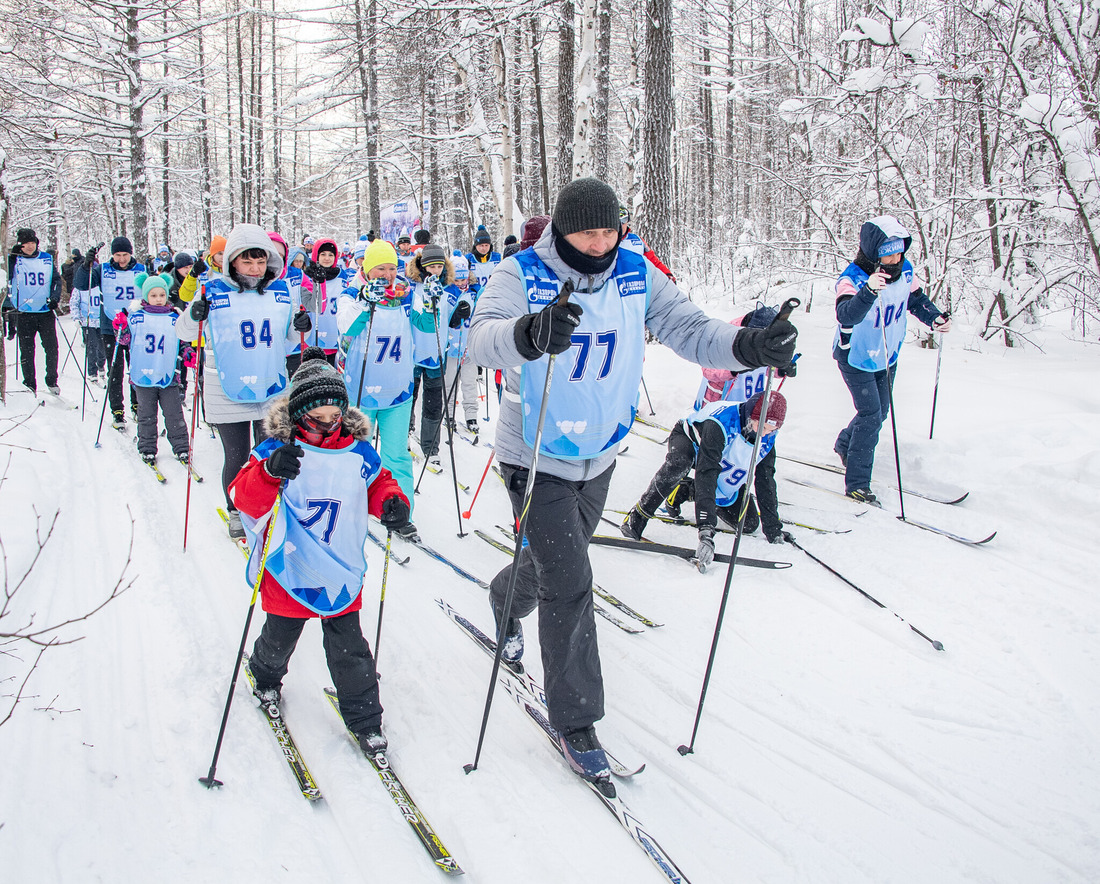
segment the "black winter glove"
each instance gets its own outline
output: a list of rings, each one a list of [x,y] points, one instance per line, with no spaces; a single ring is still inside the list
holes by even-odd
[[[304,454],[304,450],[294,442],[290,442],[283,445],[274,451],[265,461],[264,468],[272,477],[288,481],[297,477],[300,472],[300,460]]]
[[[292,323],[294,330],[303,333],[309,332],[312,328],[312,322],[307,312],[303,309],[298,312],[294,317]]]
[[[785,530],[781,530],[774,535],[766,533],[766,538],[770,544],[793,543],[795,540],[794,536],[789,532]]]
[[[410,511],[407,503],[400,496],[394,495],[384,500],[382,508],[381,523],[386,529],[391,531],[405,527],[409,522]]]
[[[797,336],[797,328],[787,320],[780,319],[763,329],[744,328],[738,331],[732,347],[734,359],[749,368],[768,366],[777,368],[790,366],[794,354]]]
[[[190,276],[197,279],[202,274],[208,270],[208,266],[201,256],[194,261],[189,272]]]
[[[209,316],[209,305],[207,300],[203,297],[199,297],[192,302],[190,309],[190,317],[197,322],[202,322]]]
[[[60,302],[60,296],[49,298],[48,303],[48,307],[50,311],[55,311],[58,309]]]
[[[14,309],[4,310],[3,317],[4,323],[8,340],[12,340],[16,337],[18,325],[17,322],[18,311]]]
[[[567,302],[563,307],[555,303],[548,306],[538,313],[526,315],[517,320],[514,332],[514,340],[519,353],[529,360],[534,360],[545,354],[555,355],[563,352],[571,346],[571,335],[574,329],[579,326],[583,310],[579,304]]]
[[[316,262],[311,261],[305,268],[305,275],[311,280],[317,283],[325,282],[327,280],[326,269]]]
[[[472,315],[472,307],[467,301],[459,301],[451,316],[449,323],[449,327],[453,329],[459,328],[463,322]]]
[[[96,251],[92,250],[85,255],[83,259],[83,265],[88,268],[92,268],[96,261]]]

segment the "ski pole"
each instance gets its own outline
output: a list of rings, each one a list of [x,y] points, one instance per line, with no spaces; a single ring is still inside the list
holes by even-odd
[[[944,651],[943,643],[933,639],[907,621],[880,601],[856,585],[830,566],[793,540],[786,541],[804,553],[811,559],[880,608],[887,611],[907,625],[911,630],[931,644],[933,648],[939,651]]]
[[[745,479],[745,498],[740,510],[736,533],[727,571],[723,592],[696,714],[690,743],[680,746],[676,750],[683,756],[693,753],[706,695],[712,673],[721,628],[723,621],[740,543],[743,536],[744,524],[752,498],[757,460],[769,409],[774,369],[769,366],[766,373],[766,382],[748,473]],[[798,298],[790,298],[785,302],[772,323],[787,319],[800,302]]]
[[[194,443],[199,407],[200,382],[199,371],[199,359],[196,359],[196,370],[195,374],[190,437],[188,455],[188,474],[185,501],[185,519],[183,535],[183,551],[186,552],[189,520],[189,508],[192,477],[192,463]],[[198,337],[196,342],[199,348],[203,348],[203,320],[198,323]]]
[[[86,334],[86,330],[82,332],[84,351],[84,374],[86,378],[89,365],[88,356],[88,350]],[[86,379],[82,391],[81,412],[81,422],[84,422],[86,401],[88,387]]]
[[[653,408],[652,403],[650,398],[644,376],[643,374],[641,381],[642,388],[645,394],[650,411],[650,416],[655,416],[655,412]]]
[[[496,648],[475,755],[473,763],[464,765],[464,771],[468,774],[476,770],[482,749],[499,670],[501,664],[505,630],[509,621],[515,590],[528,517],[535,484],[542,435],[555,363],[555,355],[550,355],[541,400],[540,409],[533,442],[532,455],[522,502],[512,563],[510,570],[503,608],[496,635]],[[557,300],[557,306],[565,306],[574,288],[572,280],[568,279],[563,285]]]
[[[481,478],[470,505],[469,509],[462,513],[463,519],[469,519],[472,514],[472,509],[475,504],[480,492],[495,455],[495,449],[491,449],[489,458],[487,462]]]
[[[784,375],[780,380],[779,384],[775,392],[781,392],[782,387],[786,380],[790,375]],[[791,364],[794,365],[802,354],[800,353],[796,353],[793,358]]]
[[[103,406],[96,439],[94,445],[97,449],[101,447],[100,440],[105,413],[110,396],[111,379],[117,366],[122,347],[118,345],[116,338],[111,362],[108,372],[107,390],[105,390]]]
[[[356,401],[356,408],[361,407],[361,396],[365,378],[365,373],[370,347],[375,307],[373,300],[370,305],[370,312],[367,331],[364,346],[361,370]]]
[[[198,781],[209,789],[224,784],[214,776],[225,731],[250,625],[253,615],[256,601],[265,571],[271,538],[282,497],[282,485],[281,485],[270,516],[258,573],[253,587],[253,591],[239,647],[231,676],[231,680],[217,740],[209,771],[206,777],[200,777]]]
[[[942,332],[939,337],[934,389],[929,434],[929,441],[933,438],[934,425],[938,393],[942,355],[944,344],[944,337]],[[945,311],[945,315],[950,316],[949,311]]]
[[[451,385],[451,390],[446,394],[443,404],[443,419],[446,426],[448,438],[447,444],[450,450],[450,460],[459,530],[458,534],[460,538],[467,536],[465,531],[461,514],[453,440],[454,432],[452,422],[448,420],[448,406],[452,399],[456,400],[458,384],[461,374],[460,366]],[[435,336],[437,344],[437,351],[440,368],[441,382],[445,376],[446,363],[442,350],[440,334],[440,315],[437,299],[433,299],[433,310],[435,314]],[[435,443],[437,447],[441,429],[437,427]],[[425,469],[427,464],[427,455],[425,455]]]
[[[900,465],[900,455],[897,436],[896,421],[892,388],[894,375],[896,374],[896,358],[893,367],[890,363],[890,350],[887,339],[885,314],[882,310],[882,297],[880,292],[878,306],[882,320],[881,329],[887,364],[886,370],[887,376],[888,398],[894,450],[894,455],[899,496],[900,520],[905,522],[904,501],[904,496]],[[895,369],[891,374],[891,366]]]
[[[387,528],[387,534],[381,587],[379,608],[376,637],[373,656],[375,667],[375,677],[378,678],[378,657],[382,627],[385,596],[391,552],[392,535],[393,531]]]
[[[93,402],[97,401],[94,396],[88,390],[88,382],[85,373],[80,367],[76,359],[72,344],[60,321],[60,318],[55,316],[55,323],[67,345],[68,350],[71,355],[81,374],[83,383],[84,391],[92,396]],[[62,371],[65,369],[63,365]],[[65,364],[67,365],[67,359]]]

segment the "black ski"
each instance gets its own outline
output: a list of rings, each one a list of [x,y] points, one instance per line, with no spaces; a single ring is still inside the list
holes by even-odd
[[[594,535],[592,539],[593,544],[617,548],[672,555],[690,561],[695,558],[695,550],[685,547],[663,544],[645,540],[635,541],[627,538],[602,535]],[[775,570],[791,568],[793,563],[788,562],[763,560],[739,556],[736,563],[741,566]],[[714,558],[716,562],[729,563],[730,557],[726,554],[716,552]]]
[[[394,552],[391,545],[389,554],[390,560],[396,564],[402,566],[407,565],[410,560],[410,557],[400,555]],[[379,548],[384,551],[386,550],[386,543],[368,530],[368,539]]]
[[[523,706],[522,700],[528,700],[539,709],[549,731],[548,735],[555,743],[559,737],[546,718],[547,709],[545,693],[540,685],[520,663],[508,664],[502,659],[498,677],[502,685],[514,692],[510,694]],[[490,657],[495,657],[496,649],[496,642],[440,598],[437,603],[448,617],[465,630],[466,634]],[[621,779],[629,779],[645,770],[645,763],[632,770],[605,749],[612,774]]]
[[[948,538],[966,545],[976,546],[988,543],[997,535],[996,531],[982,538],[971,538],[919,521],[907,518],[903,519],[897,515],[899,521]],[[839,496],[853,503],[858,503],[840,492],[822,485],[806,481],[784,477],[787,481],[810,488]]]
[[[674,517],[665,512],[660,510],[650,518],[664,523],[687,527],[694,529],[696,525],[692,520]],[[782,522],[819,533],[828,534],[840,534],[851,533],[851,529],[827,529],[818,527],[784,518]],[[717,533],[735,535],[736,530],[719,525],[715,527]],[[609,509],[604,512],[625,516],[631,511],[626,511],[614,509]]]
[[[283,719],[280,707],[273,704],[258,707],[268,722],[277,742],[302,794],[308,801],[315,802],[321,800],[322,795],[298,749]],[[256,684],[249,665],[249,656],[244,654],[242,663],[250,688],[255,689]]]
[[[391,765],[386,754],[382,752],[372,755],[362,750],[355,734],[348,730],[349,738],[374,768],[398,809],[438,868],[446,874],[454,876],[465,874],[457,862],[445,847],[424,815],[409,794]],[[325,694],[334,709],[343,721],[336,692],[331,688],[324,688]]]
[[[903,493],[919,498],[947,505],[954,505],[960,503],[968,497],[969,492],[965,491],[958,497],[947,497],[905,488]],[[816,469],[844,476],[846,472],[842,467],[810,461],[791,456],[777,455],[781,459],[796,463]],[[885,480],[875,480],[878,482],[897,491],[897,485]]]
[[[664,874],[668,880],[677,884],[689,884],[688,880],[665,850],[627,806],[611,783],[603,782],[597,783],[578,777],[612,814],[636,843],[641,846],[651,860]],[[541,709],[535,706],[521,683],[510,670],[503,667],[499,670],[502,686],[523,709],[529,719],[537,726],[565,762],[557,733],[549,723]],[[487,643],[493,642],[444,602],[437,600],[441,607],[455,623],[462,627],[473,640],[488,651]]]
[[[450,568],[457,574],[462,577],[475,583],[484,589],[489,589],[489,584],[464,569],[445,556],[435,550],[426,544],[421,540],[410,540],[402,538],[406,542],[421,550],[426,554]]]

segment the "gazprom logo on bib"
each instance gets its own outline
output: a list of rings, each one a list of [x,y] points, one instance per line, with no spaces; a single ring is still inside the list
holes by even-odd
[[[534,304],[548,304],[555,300],[559,293],[557,286],[553,284],[536,280],[528,287],[528,302]]]
[[[626,296],[644,294],[646,289],[646,283],[644,278],[635,278],[620,278],[618,282],[618,286],[621,296]]]
[[[219,293],[213,294],[209,297],[209,303],[210,309],[218,309],[228,307],[230,306],[230,297],[228,292],[223,292]]]

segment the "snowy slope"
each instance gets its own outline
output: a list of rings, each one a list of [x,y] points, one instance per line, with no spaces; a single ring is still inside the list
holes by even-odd
[[[988,547],[972,549],[897,522],[895,497],[879,512],[779,479],[788,519],[853,531],[829,536],[793,528],[801,544],[947,648],[938,653],[891,614],[876,607],[793,548],[746,537],[743,554],[794,562],[786,572],[737,569],[694,756],[683,758],[674,747],[689,740],[726,569],[700,575],[682,562],[606,548],[591,551],[598,583],[665,627],[632,636],[597,618],[609,705],[599,736],[623,758],[647,762],[646,771],[619,791],[692,881],[1093,881],[1100,875],[1100,778],[1095,525],[1100,484],[1100,361],[1097,350],[1046,334],[1043,353],[977,349],[964,328],[951,333],[944,356],[935,442],[926,440],[936,354],[907,343],[896,388],[903,479],[926,488],[966,487],[971,497],[956,508],[907,499],[906,514],[964,533],[1000,532]],[[250,594],[240,558],[218,521],[220,444],[200,429],[195,462],[208,481],[193,487],[188,551],[180,550],[186,473],[162,455],[165,487],[140,465],[129,437],[104,428],[102,449],[93,449],[99,405],[84,419],[52,400],[0,441],[46,451],[0,448],[1,532],[11,588],[33,558],[34,513],[58,523],[37,566],[2,623],[59,621],[85,610],[109,592],[125,562],[133,517],[132,588],[90,620],[61,631],[84,640],[46,652],[11,720],[0,729],[0,867],[5,881],[254,881],[431,882],[440,878],[365,761],[357,755],[321,693],[329,681],[316,622],[307,626],[285,685],[285,714],[327,800],[313,808],[300,797],[255,705],[240,682],[218,770],[226,788],[209,793],[196,782],[207,770]],[[491,662],[437,609],[441,596],[489,632],[492,622],[484,591],[410,547],[407,567],[391,566],[379,663],[394,767],[472,881],[661,881],[663,876],[562,763],[504,693],[495,700],[479,771],[469,775]],[[801,331],[799,374],[782,388],[791,405],[779,452],[831,462],[831,440],[851,415],[851,402],[828,353],[833,328],[826,308],[794,317]],[[459,539],[455,499],[446,476],[425,475],[414,516],[425,540],[487,580],[509,559],[472,535]],[[658,420],[669,425],[690,407],[699,371],[659,345],[651,346],[645,371]],[[663,458],[663,447],[632,434],[612,484],[609,507],[627,508]],[[466,531],[510,519],[504,490],[490,473]],[[382,560],[372,547],[362,620],[373,644]],[[459,478],[475,487],[490,452],[457,441]],[[14,693],[33,655],[23,648],[20,661],[0,656],[3,694]],[[14,391],[0,414],[0,434],[33,409],[30,394]],[[840,488],[839,477],[781,461],[778,473]],[[653,523],[646,536],[692,546],[690,530]],[[888,426],[879,449],[877,479],[893,478]],[[79,377],[71,363],[61,379],[67,400],[79,402]],[[533,617],[527,662],[541,676]]]

